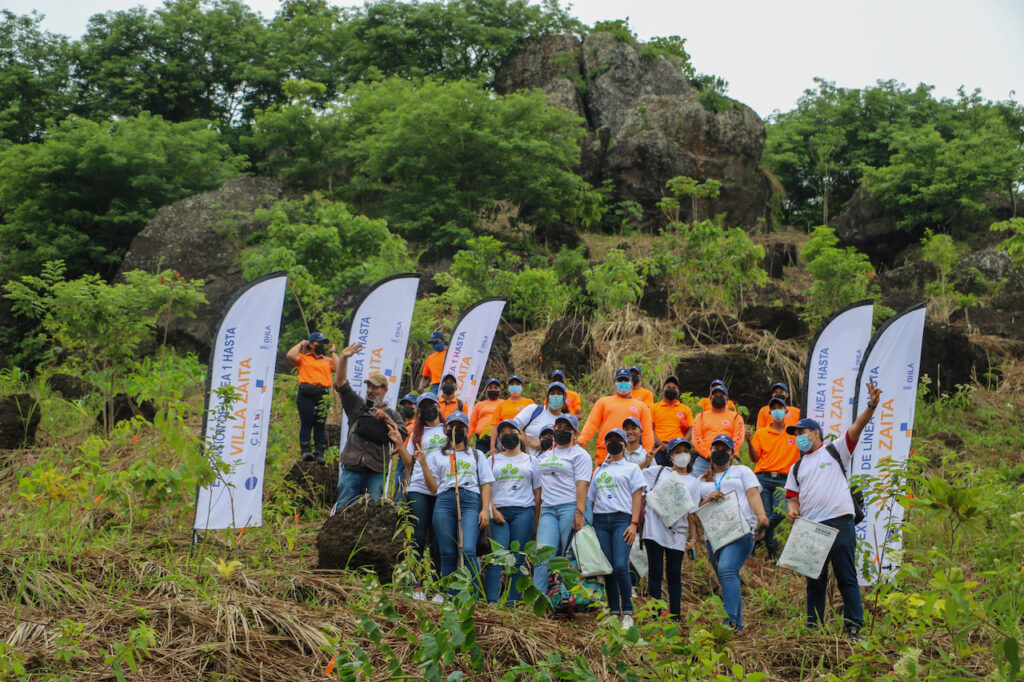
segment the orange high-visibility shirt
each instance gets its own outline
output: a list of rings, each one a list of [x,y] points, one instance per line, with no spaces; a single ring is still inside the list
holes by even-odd
[[[654,406],[654,397],[652,392],[648,389],[641,386],[631,390],[631,397],[638,399],[647,404],[649,408]]]
[[[718,413],[708,410],[695,416],[691,440],[694,447],[702,457],[709,458],[711,443],[719,435],[728,435],[734,440],[734,454],[738,455],[745,436],[745,427],[742,417],[737,413],[727,409]]]
[[[300,382],[310,384],[326,387],[332,386],[332,374],[334,370],[333,359],[326,356],[322,356],[318,358],[311,354],[303,353],[298,354],[298,373]]]
[[[644,402],[631,397],[624,397],[616,394],[598,399],[590,413],[579,437],[579,444],[584,447],[596,433],[597,439],[595,459],[598,466],[602,464],[607,454],[604,441],[605,434],[612,429],[621,428],[623,421],[629,417],[639,418],[642,426],[641,443],[648,452],[654,447],[650,408]]]
[[[442,378],[444,366],[444,361],[446,354],[446,350],[436,351],[430,355],[425,359],[420,376],[429,377],[431,385],[440,383]]]
[[[759,411],[756,424],[756,430],[760,430],[772,423],[769,406],[765,405]],[[800,409],[795,406],[787,406],[787,414],[783,422],[785,426],[794,425],[800,418]]]
[[[525,406],[534,404],[532,400],[524,397],[516,399],[508,399],[502,400],[492,415],[489,425],[492,429],[498,425],[501,421],[514,418]]]
[[[663,400],[654,405],[651,412],[654,432],[661,441],[666,443],[673,438],[684,437],[693,422],[692,410],[686,404],[676,401],[671,404]]]
[[[488,399],[480,400],[475,403],[470,415],[470,424],[469,429],[471,434],[482,436],[491,435],[491,418],[502,401],[500,398],[492,400]]]
[[[699,405],[702,411],[710,411],[712,408],[711,402],[709,397],[700,398]],[[728,399],[726,408],[727,410],[736,411],[736,406],[734,402],[730,399]]]
[[[443,422],[454,412],[459,409],[460,399],[455,395],[449,400],[442,393],[438,398],[439,411]]]
[[[755,473],[760,472],[787,473],[799,456],[799,451],[795,443],[795,436],[789,435],[785,431],[779,432],[770,426],[757,430],[751,441],[752,446],[758,458],[754,469]]]

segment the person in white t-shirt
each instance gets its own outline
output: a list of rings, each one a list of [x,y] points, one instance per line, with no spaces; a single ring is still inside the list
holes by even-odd
[[[406,497],[414,522],[412,539],[414,554],[421,559],[425,555],[429,546],[431,559],[436,561],[439,553],[432,523],[433,512],[436,496],[431,490],[437,488],[432,475],[433,467],[431,463],[441,451],[446,441],[436,395],[430,392],[419,395],[416,402],[416,411],[410,439],[413,450],[411,457],[407,450],[399,451],[406,468]],[[424,592],[417,587],[414,591],[414,598],[421,601],[426,598]]]
[[[881,392],[873,381],[867,384],[869,398],[866,407],[843,436],[827,446],[823,443],[820,425],[813,419],[805,418],[786,428],[788,434],[796,436],[796,444],[802,455],[790,469],[786,483],[788,518],[792,522],[800,518],[830,526],[839,530],[820,577],[806,580],[807,621],[813,628],[823,624],[828,578],[828,566],[831,562],[843,603],[845,627],[850,638],[859,639],[863,621],[863,609],[855,562],[856,539],[853,501],[849,489],[848,476],[852,470],[852,454],[861,433],[872,417],[879,403]],[[837,458],[829,451],[830,446],[836,451]]]
[[[525,556],[521,551],[531,539],[540,515],[541,495],[541,481],[536,459],[522,451],[518,428],[512,420],[503,420],[495,431],[500,451],[490,459],[494,480],[492,487],[492,508],[491,539],[507,550],[512,543],[518,543],[519,550],[515,552],[516,560],[516,572],[509,575],[508,604],[516,604],[522,595],[516,585]],[[496,604],[501,590],[502,566],[493,563],[485,569],[485,594],[488,604]]]
[[[479,567],[476,554],[479,531],[490,524],[491,488],[494,478],[488,457],[469,445],[469,417],[464,412],[456,410],[449,415],[445,423],[446,442],[441,454],[431,459],[436,497],[433,513],[433,528],[439,547],[439,574],[443,578],[456,571],[459,565],[460,550],[475,582],[479,581]],[[482,594],[482,583],[479,587]]]
[[[710,455],[710,469],[701,477],[700,506],[720,500],[730,492],[735,492],[745,520],[751,531],[755,528],[765,528],[770,524],[760,497],[761,487],[753,471],[744,465],[732,462],[736,444],[730,436],[720,435],[712,440]],[[708,555],[717,575],[727,616],[722,622],[740,632],[743,628],[742,611],[742,598],[739,572],[753,550],[754,541],[752,532],[714,551],[707,542]]]
[[[556,381],[549,384],[545,404],[526,406],[512,419],[520,433],[523,449],[527,454],[536,455],[540,452],[539,441],[541,430],[553,426],[555,419],[569,410],[565,405],[566,388],[563,383]]]
[[[627,438],[625,459],[636,464],[642,469],[649,467],[654,458],[654,450],[648,453],[642,444],[642,425],[640,419],[633,417],[628,417],[623,421],[622,429],[626,434]]]
[[[694,550],[697,538],[696,531],[696,517],[697,503],[700,498],[700,481],[690,475],[692,443],[678,436],[666,443],[666,450],[671,466],[655,465],[643,470],[647,492],[652,491],[665,476],[677,476],[688,489],[695,506],[670,526],[665,521],[650,505],[646,506],[643,529],[643,545],[647,553],[649,566],[648,583],[648,596],[661,600],[663,580],[667,577],[669,602],[669,612],[674,620],[679,621],[681,616],[681,571],[686,552]]]
[[[603,552],[612,567],[612,574],[606,578],[605,583],[610,613],[613,617],[622,614],[622,628],[627,629],[632,626],[633,605],[631,595],[632,587],[629,574],[629,554],[639,526],[642,498],[645,487],[644,477],[638,465],[625,459],[626,433],[621,429],[612,429],[605,435],[606,459],[595,471],[588,494],[593,507],[594,527]]]
[[[556,556],[564,555],[572,531],[583,528],[587,491],[594,465],[588,452],[577,444],[578,432],[578,421],[573,414],[563,414],[556,419],[553,428],[554,448],[541,454],[536,461],[541,478],[541,510],[536,532],[537,547],[556,547]],[[548,591],[549,569],[546,563],[540,562],[534,566],[533,579],[535,587],[545,595]]]

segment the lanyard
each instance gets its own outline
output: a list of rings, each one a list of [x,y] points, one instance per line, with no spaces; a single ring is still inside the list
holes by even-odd
[[[716,478],[713,473],[713,479],[715,487],[717,491],[721,492],[721,482],[725,477],[731,467],[731,464],[726,470],[722,472],[721,476]]]

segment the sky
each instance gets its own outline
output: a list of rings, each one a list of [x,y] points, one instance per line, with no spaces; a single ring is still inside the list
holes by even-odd
[[[761,117],[792,109],[805,89],[814,87],[813,77],[822,77],[842,87],[863,87],[881,79],[894,79],[915,87],[920,81],[934,86],[937,97],[955,97],[957,87],[980,88],[984,97],[995,100],[1013,99],[1024,104],[1024,0],[856,0],[841,3],[828,0],[777,0],[773,2],[746,0],[576,0],[569,12],[587,24],[602,20],[629,18],[629,24],[642,41],[655,36],[679,35],[687,40],[686,47],[697,71],[717,75],[729,82],[728,94],[752,107]],[[151,9],[162,5],[162,0],[0,0],[0,7],[24,15],[35,9],[46,16],[44,28],[76,38],[82,35],[91,14],[143,5]],[[279,7],[279,0],[247,0],[247,4],[268,19]]]

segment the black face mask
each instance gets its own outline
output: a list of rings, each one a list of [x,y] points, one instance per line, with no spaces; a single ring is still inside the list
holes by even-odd
[[[453,428],[450,434],[451,441],[456,444],[463,444],[466,440],[466,429],[462,428]]]
[[[421,419],[426,422],[432,421],[438,418],[439,414],[439,408],[437,404],[431,403],[426,403],[419,408]]]
[[[500,436],[499,440],[503,449],[506,450],[512,450],[518,447],[520,443],[519,435],[516,433],[508,433]]]
[[[731,462],[732,454],[729,450],[718,449],[711,452],[711,460],[714,465],[718,467],[722,467],[726,466]]]
[[[401,408],[401,414],[404,419],[408,420],[412,418],[415,414],[415,407],[411,406],[405,406]]]
[[[449,395],[453,394],[455,392],[457,385],[452,382],[444,382],[441,387],[444,394]]]
[[[713,408],[720,409],[726,407],[726,398],[720,395],[716,395],[711,398],[711,403]]]
[[[571,431],[561,430],[556,429],[553,434],[554,442],[558,445],[563,447],[569,445],[573,435]]]
[[[617,440],[606,443],[606,448],[609,455],[617,456],[623,453],[625,445],[620,441]]]
[[[486,392],[486,394],[488,399],[493,400],[498,399],[500,395],[500,391],[496,390],[490,390]]]
[[[679,396],[679,390],[674,388],[666,388],[664,391],[664,396],[667,400],[671,401],[676,400]]]
[[[553,444],[553,438],[548,437],[540,439],[540,451],[546,451],[551,449]]]

